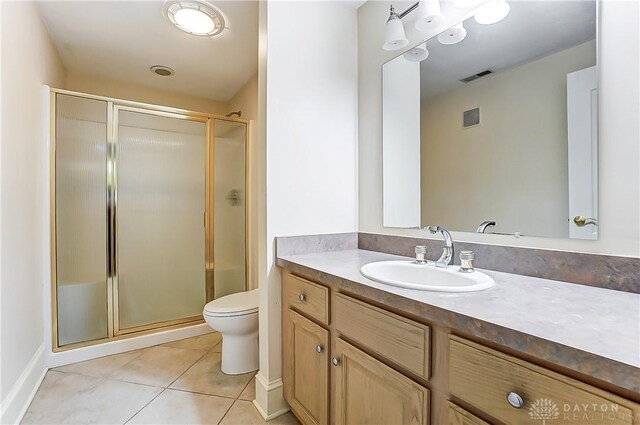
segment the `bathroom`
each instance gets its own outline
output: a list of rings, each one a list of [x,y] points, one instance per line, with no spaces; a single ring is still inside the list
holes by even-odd
[[[636,0],[424,0],[420,2],[346,1],[207,1],[119,2],[1,1],[2,87],[0,349],[1,423],[45,423],[400,424],[640,424],[640,7]],[[190,12],[207,28],[181,28]]]

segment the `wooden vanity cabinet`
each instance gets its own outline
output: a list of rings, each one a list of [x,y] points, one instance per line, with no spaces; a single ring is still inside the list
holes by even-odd
[[[284,271],[282,283],[283,380],[285,397],[297,417],[304,425],[368,425],[429,425],[465,425],[536,425],[548,419],[547,424],[640,425],[640,405],[604,390],[454,334],[451,330],[427,325],[337,291]]]

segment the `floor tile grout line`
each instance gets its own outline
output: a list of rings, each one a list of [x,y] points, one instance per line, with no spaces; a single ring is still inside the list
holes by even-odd
[[[178,380],[186,373],[206,356],[210,353],[210,352],[215,346],[210,349],[204,353],[203,353],[201,357],[198,358],[190,365],[177,377],[168,385],[164,389],[168,389]]]
[[[210,349],[206,351],[190,365],[177,377],[165,387],[163,387],[161,391],[146,404],[125,422],[123,425],[125,425],[157,398],[166,391],[170,389],[170,386],[174,383],[181,377],[197,363],[209,353],[217,344]],[[167,348],[172,348],[171,346]]]
[[[202,395],[205,396],[222,398],[230,400],[236,400],[236,398],[234,397],[222,395],[208,393],[199,391],[195,391],[177,388],[169,388],[169,387],[165,389],[167,389],[172,391],[176,391],[198,395]]]
[[[239,401],[242,394],[251,382],[252,380],[255,376],[255,373],[253,377],[249,379],[248,383],[244,386],[238,395],[235,399],[231,404],[229,408],[225,413],[217,424],[218,425],[220,425],[229,412],[233,407]],[[243,401],[247,401],[245,400],[240,400]]]
[[[156,399],[167,390],[167,388],[163,388],[159,393],[150,400],[136,412],[123,423],[123,425],[125,425],[130,421]]]

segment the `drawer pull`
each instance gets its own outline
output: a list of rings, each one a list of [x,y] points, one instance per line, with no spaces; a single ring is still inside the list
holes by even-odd
[[[334,365],[332,366],[338,366],[340,364],[340,360],[336,357],[334,357],[331,359],[331,363]]]
[[[524,401],[522,397],[518,394],[514,392],[509,392],[506,398],[509,405],[517,409],[521,409],[524,405]]]
[[[321,353],[323,352],[323,348],[322,345],[317,345],[316,347],[316,351],[317,353]]]
[[[306,300],[306,296],[304,294],[300,294],[298,298],[300,300],[298,301],[304,302]]]

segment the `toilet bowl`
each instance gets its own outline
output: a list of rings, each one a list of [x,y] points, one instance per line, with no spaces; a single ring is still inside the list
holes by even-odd
[[[232,375],[245,373],[257,370],[259,366],[258,329],[258,289],[227,295],[207,303],[203,310],[203,315],[207,324],[222,335],[222,360],[221,369],[223,373]]]

